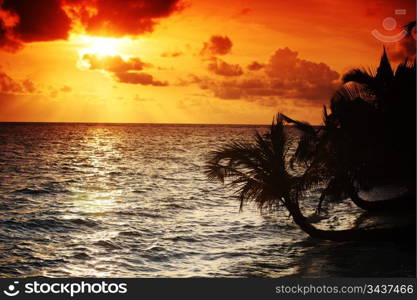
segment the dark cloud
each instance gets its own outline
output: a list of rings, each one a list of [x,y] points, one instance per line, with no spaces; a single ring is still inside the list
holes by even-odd
[[[223,99],[241,99],[263,103],[270,103],[271,99],[292,99],[301,105],[321,105],[327,103],[339,84],[338,80],[340,76],[337,72],[331,69],[328,65],[300,59],[297,52],[293,51],[287,48],[277,50],[266,64],[259,64],[263,66],[263,72],[251,73],[238,79],[228,79],[220,80],[208,77],[199,77],[194,75],[190,76],[189,83],[195,83],[202,89],[209,90],[217,97]],[[259,99],[270,99],[266,102]]]
[[[232,41],[228,38],[230,37],[224,36],[215,35],[211,37],[209,41],[204,43],[203,47],[200,53],[202,55],[216,56],[217,55],[224,55],[230,52],[233,45]]]
[[[414,59],[416,56],[416,46],[415,31],[415,27],[414,29],[414,33],[413,35],[409,35],[402,39],[398,42],[391,48],[388,48],[388,54],[391,60],[395,62],[401,62],[405,60],[406,59]]]
[[[22,85],[13,79],[5,73],[4,72],[0,72],[0,92],[7,93],[21,93],[23,92],[23,88]]]
[[[252,63],[247,66],[247,69],[253,71],[259,70],[263,68],[264,68],[265,65],[258,62],[257,61],[253,61]]]
[[[228,88],[222,87],[220,87],[213,90],[215,96],[221,99],[229,100],[233,100],[242,98],[243,94],[243,92],[241,89],[234,87],[226,87]]]
[[[33,1],[29,0],[0,0],[0,47],[4,50],[13,52],[19,50],[27,42],[62,40],[67,39],[71,28],[81,29],[90,34],[116,37],[129,35],[133,36],[152,31],[158,20],[168,16],[184,7],[178,0],[53,0]]]
[[[329,66],[323,63],[316,63],[298,58],[298,53],[287,48],[278,49],[271,57],[268,63],[266,64],[265,69],[267,75],[277,81],[288,86],[301,84],[303,86],[308,85],[312,86],[321,85],[326,85],[339,78],[339,74],[335,71],[331,70]]]
[[[84,54],[82,60],[87,63],[90,70],[101,70],[106,71],[110,73],[120,82],[132,84],[150,85],[159,86],[167,86],[169,83],[155,80],[153,76],[149,74],[141,72],[145,67],[149,67],[152,65],[144,62],[136,57],[132,57],[125,61],[121,56],[117,55],[113,56],[105,56],[93,54]]]
[[[5,21],[0,18],[0,49],[2,49],[8,52],[15,52],[19,50],[23,47],[23,44],[6,25]]]
[[[14,79],[5,73],[4,72],[0,72],[0,92],[6,94],[22,94],[33,93],[37,90],[34,84],[31,80],[27,79],[19,81]]]
[[[77,20],[84,27],[87,32],[98,35],[117,36],[134,35],[138,35],[143,33],[152,31],[158,19],[167,17],[173,13],[182,9],[183,7],[179,0],[97,0],[93,1],[89,0],[63,0],[65,9],[69,16],[73,19]]]
[[[271,87],[269,83],[264,80],[266,79],[256,78],[247,78],[247,79],[228,81],[222,81],[209,85],[209,89],[211,89],[216,97],[227,100],[239,99],[243,99],[252,101],[264,97],[279,96],[279,91]]]
[[[213,35],[208,42],[204,43],[203,49],[200,51],[203,61],[208,61],[207,69],[211,72],[217,75],[224,76],[239,76],[243,74],[243,68],[238,64],[230,64],[219,58],[215,56],[220,55],[224,55],[230,52],[233,44],[229,37],[225,36]]]
[[[33,1],[27,0],[3,0],[1,3],[1,11],[0,16],[1,20],[0,43],[5,50],[12,51],[19,50],[24,42],[45,41],[67,39],[69,31],[71,27],[71,21],[64,11],[61,7],[61,1],[57,0],[48,0],[36,1],[36,5]]]
[[[168,84],[167,82],[163,82],[161,81],[155,80],[153,76],[149,74],[141,72],[142,73],[130,72],[124,72],[120,73],[116,73],[115,75],[118,80],[119,81],[124,83],[137,84],[144,85],[163,86],[167,86]]]
[[[263,79],[259,78],[251,78],[247,79],[244,79],[235,84],[242,89],[248,89],[246,90],[253,89],[264,89],[268,86]]]
[[[243,74],[243,71],[239,64],[230,64],[218,58],[213,57],[209,60],[211,61],[208,66],[208,70],[214,73],[215,74],[223,76],[239,76]]]

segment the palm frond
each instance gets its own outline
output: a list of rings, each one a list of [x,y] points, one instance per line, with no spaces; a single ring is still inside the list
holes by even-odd
[[[408,77],[412,77],[411,78],[415,77],[416,69],[416,61],[415,59],[411,60],[407,58],[404,61],[398,65],[395,71],[395,76],[396,80],[401,81],[402,81]]]
[[[383,49],[383,55],[381,56],[380,63],[377,69],[377,71],[375,77],[378,81],[383,82],[385,83],[383,84],[389,84],[394,78],[394,72],[392,68],[391,64],[387,55],[385,47]]]
[[[293,169],[295,163],[301,163],[305,165],[303,166],[307,166],[310,161],[314,158],[316,150],[316,148],[318,140],[317,136],[313,136],[309,134],[303,132],[298,142],[298,144],[294,154],[291,158],[290,161],[290,165]]]
[[[329,116],[326,105],[323,105],[322,119],[322,123],[325,125],[328,122]]]
[[[370,86],[374,85],[375,77],[375,72],[368,68],[369,69],[361,68],[356,68],[348,72],[343,75],[342,80],[343,83],[354,82],[368,86]]]
[[[316,131],[312,125],[311,125],[307,122],[298,121],[291,118],[283,114],[281,114],[282,119],[286,122],[290,124],[293,124],[296,128],[305,133],[312,135],[316,135]]]
[[[211,180],[217,180],[225,184],[225,179],[229,179],[226,184],[233,189],[241,204],[241,209],[246,202],[255,202],[259,208],[268,208],[270,209],[278,207],[284,197],[288,197],[292,188],[291,183],[291,177],[287,172],[285,164],[285,158],[288,148],[286,135],[284,129],[282,116],[278,114],[274,119],[269,131],[265,135],[256,131],[253,142],[233,142],[221,147],[215,151],[211,151],[208,155],[204,170],[207,176]]]
[[[367,87],[356,83],[352,82],[345,84],[338,89],[333,96],[330,101],[330,106],[332,113],[339,118],[347,114],[351,115],[347,117],[353,117],[357,111],[352,109],[355,103],[362,103],[366,102],[372,105],[375,105],[376,95],[371,92]]]

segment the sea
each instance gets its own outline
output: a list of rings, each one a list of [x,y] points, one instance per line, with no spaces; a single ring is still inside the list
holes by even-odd
[[[407,244],[373,243],[336,243],[312,239],[295,225],[286,211],[261,211],[249,204],[239,211],[239,203],[231,189],[218,182],[209,181],[203,171],[207,153],[231,141],[250,141],[256,131],[266,131],[266,126],[229,125],[121,124],[44,123],[0,123],[0,277],[197,277],[415,277],[415,248]],[[381,221],[381,216],[370,216],[347,200],[328,205],[327,212],[317,217],[313,215],[321,189],[309,191],[303,201],[305,211],[319,227],[331,229],[345,229],[373,219]],[[288,135],[297,135],[288,128]]]

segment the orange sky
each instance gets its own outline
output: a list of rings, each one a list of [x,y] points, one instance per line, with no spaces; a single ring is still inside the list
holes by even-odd
[[[19,0],[0,0],[2,8],[0,14],[0,121],[88,122],[227,123],[254,124],[268,124],[276,112],[281,111],[295,118],[318,124],[321,119],[322,104],[327,104],[343,73],[354,67],[376,67],[384,43],[392,59],[398,62],[410,52],[404,41],[383,43],[371,34],[374,29],[388,38],[401,32],[400,26],[415,19],[415,1],[359,1],[325,0],[261,1],[237,0],[227,1],[125,0],[46,0],[38,2]],[[395,14],[396,9],[405,9],[406,14]],[[388,25],[394,26],[393,19],[397,22],[396,28],[388,30]]]

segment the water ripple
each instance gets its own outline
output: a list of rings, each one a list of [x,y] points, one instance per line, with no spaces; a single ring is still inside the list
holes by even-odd
[[[314,275],[318,267],[314,260],[321,261],[321,274],[334,275],[343,274],[343,258],[346,254],[339,248],[326,246],[311,240],[295,226],[288,217],[260,213],[250,205],[240,214],[237,201],[223,185],[206,181],[202,169],[207,151],[228,141],[250,139],[256,127],[246,126],[138,125],[60,124],[0,124],[0,276],[7,277],[46,276],[57,277],[77,276],[90,277],[276,277],[301,273]],[[336,207],[336,217],[319,220],[327,226],[349,227],[355,219],[346,215],[346,209],[356,211],[349,203]],[[405,266],[402,275],[414,274],[414,268],[408,269],[404,262],[411,261],[414,256],[403,249],[395,249],[400,255],[392,255],[398,265]],[[364,249],[375,249],[349,246],[349,256],[362,258]],[[313,191],[310,196],[314,200],[320,191]],[[307,210],[315,208],[307,200]],[[324,255],[321,249],[332,250]],[[383,272],[376,270],[366,276]],[[357,209],[354,216],[362,213]],[[324,267],[332,263],[334,267]]]

